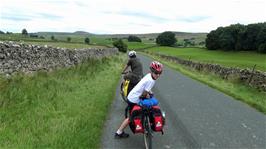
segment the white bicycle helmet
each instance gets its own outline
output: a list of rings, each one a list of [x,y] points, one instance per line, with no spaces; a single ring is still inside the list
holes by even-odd
[[[131,57],[132,57],[136,56],[136,52],[132,50],[133,51],[129,51],[128,56]]]

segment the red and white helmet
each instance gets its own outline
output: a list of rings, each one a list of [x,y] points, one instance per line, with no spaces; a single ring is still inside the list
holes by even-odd
[[[152,61],[154,62],[151,62],[150,66],[150,70],[154,73],[160,74],[160,72],[161,74],[163,70],[163,66],[160,62],[156,61]]]

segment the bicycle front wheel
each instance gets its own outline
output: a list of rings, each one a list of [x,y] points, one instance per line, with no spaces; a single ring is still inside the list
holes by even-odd
[[[144,135],[144,140],[145,148],[148,149],[152,149],[152,134],[151,130],[150,121],[148,116],[145,116],[144,121],[144,125],[145,131],[144,129],[144,133],[143,137]]]

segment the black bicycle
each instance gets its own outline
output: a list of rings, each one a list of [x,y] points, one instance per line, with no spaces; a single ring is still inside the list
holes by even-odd
[[[153,137],[152,133],[151,122],[150,118],[151,112],[151,108],[143,106],[142,107],[142,119],[144,130],[143,137],[144,135],[144,144],[146,149],[152,149],[152,137]]]

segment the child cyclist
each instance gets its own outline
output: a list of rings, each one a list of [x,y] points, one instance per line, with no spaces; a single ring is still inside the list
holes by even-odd
[[[139,104],[141,96],[142,97],[147,98],[145,99],[151,98],[152,93],[151,90],[153,87],[155,83],[155,82],[160,76],[163,70],[163,65],[160,63],[156,61],[154,61],[150,64],[150,68],[151,72],[149,73],[141,79],[141,80],[130,92],[127,98],[128,98],[128,103],[129,111],[131,111],[131,110],[134,106],[135,105]],[[129,123],[129,118],[125,118],[124,120],[115,134],[115,138],[125,138],[129,137],[129,134],[125,133],[124,130],[128,125]]]

